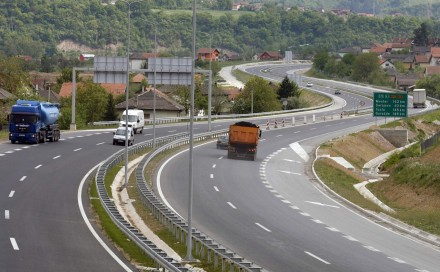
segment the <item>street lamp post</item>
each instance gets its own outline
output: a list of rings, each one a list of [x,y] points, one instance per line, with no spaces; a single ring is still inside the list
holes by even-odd
[[[126,94],[125,105],[126,103],[125,112],[125,184],[124,182],[126,189],[128,185],[128,110],[129,88],[129,77],[130,63],[129,59],[130,53],[130,33],[131,35],[130,17],[131,5],[135,3],[137,3],[142,1],[144,0],[130,1],[126,0],[122,0],[120,1],[128,5],[128,31],[127,52],[127,63],[126,70],[127,68],[126,87]]]

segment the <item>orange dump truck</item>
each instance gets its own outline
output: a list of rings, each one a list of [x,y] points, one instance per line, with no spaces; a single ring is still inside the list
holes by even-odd
[[[230,125],[229,132],[229,137],[228,158],[242,158],[251,160],[255,160],[257,152],[258,139],[261,137],[261,132],[260,127],[252,123],[243,121]]]

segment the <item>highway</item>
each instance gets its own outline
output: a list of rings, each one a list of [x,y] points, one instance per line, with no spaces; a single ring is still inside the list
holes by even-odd
[[[195,160],[193,214],[194,226],[221,244],[270,271],[361,271],[381,271],[385,272],[400,271],[437,271],[440,266],[440,251],[433,247],[392,231],[385,225],[372,221],[323,191],[311,172],[311,160],[316,146],[325,141],[335,137],[365,129],[378,121],[370,115],[360,117],[340,119],[317,123],[301,124],[281,129],[264,130],[255,162],[227,159],[227,151],[217,150],[214,143],[202,145],[195,150]],[[175,211],[183,217],[187,218],[188,194],[188,173],[187,152],[182,152],[167,161],[157,176],[158,191]],[[333,92],[327,88],[317,86],[323,92]],[[347,99],[346,108],[356,104]],[[255,120],[264,128],[264,120]],[[353,98],[352,94],[342,93],[349,98]],[[366,99],[358,97],[353,99]]]
[[[357,215],[321,193],[316,187],[316,182],[309,180],[309,168],[311,161],[302,159],[289,145],[298,142],[309,154],[320,141],[363,128],[376,121],[370,117],[329,120],[325,122],[302,124],[283,129],[264,131],[256,162],[225,160],[225,151],[216,150],[214,142],[195,149],[195,227],[199,228],[223,244],[271,271],[417,271],[434,271],[439,265],[439,252],[431,248],[393,233]],[[79,191],[84,177],[103,160],[123,147],[112,145],[112,136],[110,130],[63,132],[59,142],[34,145],[0,143],[0,205],[3,215],[0,219],[0,260],[2,271],[132,271],[136,270],[101,234],[88,210],[87,184]],[[181,215],[185,217],[188,171],[186,152],[169,161],[162,172],[161,185],[167,200]],[[361,100],[371,103],[363,97],[354,94],[343,92],[329,109],[307,113],[309,122],[313,113],[317,116],[330,115],[338,116],[342,110],[352,108]],[[157,126],[157,137],[187,131],[188,124],[183,125]],[[108,251],[92,233],[85,221],[78,203],[84,203],[84,214],[92,221],[91,225],[109,247]],[[148,128],[141,134],[135,134],[135,143],[152,138],[152,129]],[[211,126],[214,130],[227,128],[234,120],[216,121]],[[207,123],[195,123],[195,133],[207,131]],[[285,114],[286,121],[295,116],[300,120],[306,113]],[[262,117],[254,120],[263,127],[269,118]],[[332,89],[316,86],[318,90],[332,94]]]

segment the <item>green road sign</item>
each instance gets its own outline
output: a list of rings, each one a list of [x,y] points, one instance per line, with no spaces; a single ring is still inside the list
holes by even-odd
[[[407,93],[374,93],[373,116],[376,117],[407,117],[408,113],[407,105],[408,97]]]

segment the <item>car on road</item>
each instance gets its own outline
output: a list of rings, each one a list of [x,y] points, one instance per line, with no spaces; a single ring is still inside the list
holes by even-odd
[[[120,127],[114,132],[113,133],[113,145],[121,144],[125,145],[126,133],[126,127]],[[134,141],[134,132],[132,127],[128,127],[128,146],[133,145]]]
[[[341,94],[341,91],[338,89],[337,88],[334,92],[335,95],[337,95]]]
[[[312,87],[313,85],[311,82],[307,82],[306,87]]]
[[[229,145],[229,139],[228,135],[223,135],[218,137],[216,145],[217,149],[228,149]]]

